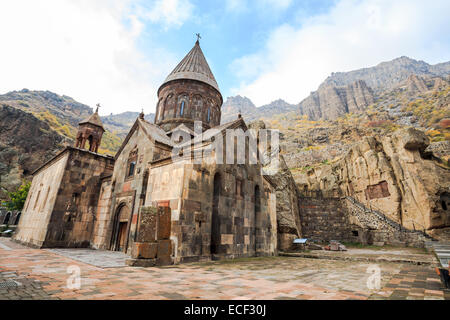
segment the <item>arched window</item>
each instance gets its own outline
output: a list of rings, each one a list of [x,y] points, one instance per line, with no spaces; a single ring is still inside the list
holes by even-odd
[[[89,144],[87,148],[87,150],[92,151],[93,147],[93,135],[89,135],[88,139],[87,140]]]
[[[135,169],[137,161],[138,151],[136,148],[130,152],[129,157],[127,162],[127,166],[126,179],[133,177],[135,174]]]
[[[180,116],[183,116],[184,113],[185,101],[182,101],[180,107]]]
[[[212,109],[208,108],[207,119],[208,124],[210,121],[211,114],[211,110]]]
[[[142,184],[141,195],[141,206],[145,205],[146,195],[147,191],[147,187],[149,178],[149,170],[145,170]]]
[[[14,224],[17,225],[18,225],[19,221],[20,221],[21,213],[22,212],[19,212],[15,219],[15,220]]]
[[[130,161],[128,173],[128,177],[133,176],[134,174],[135,167],[136,163],[137,162],[133,161],[131,163]]]
[[[9,223],[10,218],[11,216],[11,212],[7,212],[7,213],[4,219],[3,224],[8,225]]]

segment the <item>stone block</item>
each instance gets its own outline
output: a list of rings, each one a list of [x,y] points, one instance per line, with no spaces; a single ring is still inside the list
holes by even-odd
[[[200,212],[195,212],[195,216],[194,214],[195,220],[197,222],[205,222],[206,220],[206,215],[204,213]]]
[[[151,267],[156,266],[156,259],[128,259],[125,261],[126,265],[134,267]]]
[[[162,257],[158,257],[156,260],[156,264],[157,266],[172,265],[173,263],[173,261],[171,257],[169,256],[166,256]]]
[[[132,248],[131,256],[135,259],[153,259],[157,256],[158,245],[155,241],[155,243],[149,243],[135,242]]]
[[[166,240],[170,238],[171,226],[171,213],[170,208],[166,207],[159,207],[158,210],[158,240]]]
[[[201,211],[201,202],[197,201],[188,200],[184,200],[183,210],[184,209],[188,211],[196,212],[197,211]]]
[[[221,244],[225,245],[227,244],[231,245],[233,244],[233,240],[234,236],[233,234],[222,234],[221,237]]]
[[[137,242],[153,242],[157,240],[157,234],[156,230],[157,226],[157,207],[142,207],[141,210],[139,220],[139,226]]]
[[[158,258],[168,256],[170,256],[172,252],[172,247],[171,240],[160,240],[158,241],[157,250],[157,256]]]

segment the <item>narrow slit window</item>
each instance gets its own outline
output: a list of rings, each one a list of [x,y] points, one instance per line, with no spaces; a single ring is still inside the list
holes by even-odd
[[[181,117],[184,113],[185,101],[182,101],[181,104],[180,111],[180,115]]]
[[[208,110],[207,117],[207,122],[210,122],[211,111],[210,107]]]
[[[129,166],[128,177],[130,177],[134,175],[135,168],[136,162],[131,162]]]

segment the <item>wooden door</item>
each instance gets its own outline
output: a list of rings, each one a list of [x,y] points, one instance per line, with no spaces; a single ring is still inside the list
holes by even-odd
[[[119,237],[118,242],[119,246],[118,250],[121,251],[125,251],[125,246],[127,231],[127,223],[125,222],[120,222],[119,227]]]

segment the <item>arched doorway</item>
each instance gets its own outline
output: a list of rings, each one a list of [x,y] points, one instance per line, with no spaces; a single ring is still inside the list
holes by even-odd
[[[126,252],[127,241],[128,227],[129,215],[130,211],[126,205],[121,205],[118,209],[116,213],[115,226],[115,232],[114,251],[121,251]]]
[[[18,225],[21,215],[21,212],[19,212],[16,217],[15,220],[14,224],[17,225]]]
[[[5,225],[8,225],[9,223],[10,218],[11,216],[11,212],[7,212],[7,213],[3,221],[4,226]]]
[[[220,239],[220,228],[219,207],[219,203],[221,184],[221,177],[219,173],[216,173],[214,177],[213,203],[212,210],[211,233],[211,243],[210,248],[211,254],[215,254],[219,253]]]
[[[254,246],[255,251],[255,255],[257,254],[258,242],[258,228],[260,216],[261,207],[260,190],[259,186],[257,185],[255,186],[254,197],[254,242],[255,248]]]

